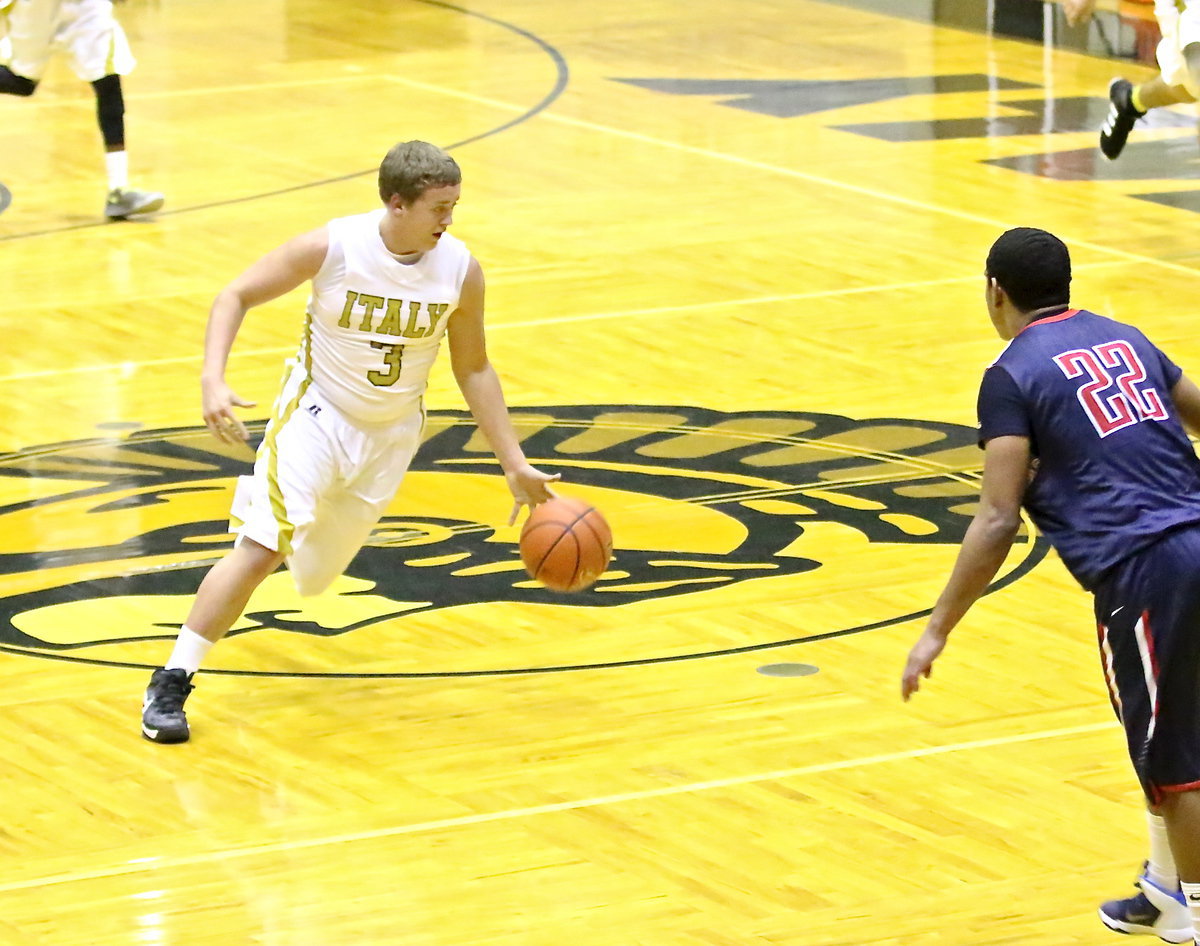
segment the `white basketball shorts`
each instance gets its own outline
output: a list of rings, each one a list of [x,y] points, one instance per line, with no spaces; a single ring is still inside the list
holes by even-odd
[[[66,54],[72,71],[83,81],[92,82],[111,74],[127,75],[136,64],[123,29],[114,18],[111,0],[17,0],[0,13],[7,31],[7,65],[15,74],[37,81],[41,79],[52,54],[60,50]]]
[[[291,366],[259,449],[253,475],[239,477],[231,510],[231,531],[284,555],[300,595],[319,594],[344,571],[368,538],[397,491],[421,441],[425,413],[420,409],[392,425],[370,428],[353,423],[320,395],[301,367]]]
[[[1182,49],[1191,44],[1200,43],[1200,3],[1190,1],[1182,12],[1168,5],[1156,5],[1156,13],[1162,35],[1156,54],[1162,77],[1168,85],[1185,87],[1194,98],[1200,99],[1200,85],[1191,78]]]

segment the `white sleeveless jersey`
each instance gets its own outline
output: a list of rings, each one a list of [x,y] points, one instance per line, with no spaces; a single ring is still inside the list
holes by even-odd
[[[335,219],[328,223],[329,248],[324,262],[313,280],[306,327],[299,357],[318,392],[350,419],[373,425],[394,423],[418,409],[450,315],[456,310],[471,257],[463,242],[444,232],[435,247],[413,264],[400,263],[387,251],[378,228],[385,211],[381,210]]]

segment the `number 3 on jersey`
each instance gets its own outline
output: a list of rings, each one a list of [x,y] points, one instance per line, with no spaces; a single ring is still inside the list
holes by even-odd
[[[403,354],[403,346],[376,341],[371,341],[371,347],[384,350],[384,369],[374,369],[367,372],[367,379],[377,386],[389,386],[395,383],[400,377]]]
[[[1156,388],[1143,384],[1147,379],[1146,370],[1134,349],[1125,341],[1118,340],[1086,349],[1080,349],[1063,352],[1053,358],[1068,379],[1086,376],[1090,379],[1077,390],[1077,398],[1101,438],[1123,428],[1147,420],[1165,420],[1168,416]]]

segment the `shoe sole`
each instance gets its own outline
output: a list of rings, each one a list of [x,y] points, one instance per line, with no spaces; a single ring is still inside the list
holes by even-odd
[[[1156,935],[1157,931],[1152,927],[1139,924],[1131,924],[1109,917],[1101,908],[1097,914],[1106,927],[1114,932],[1131,935]]]
[[[1101,908],[1098,912],[1099,917],[1106,927],[1114,932],[1130,935],[1155,935],[1165,942],[1175,944],[1184,944],[1194,942],[1192,931],[1187,929],[1173,930],[1160,930],[1140,924],[1129,924],[1109,917]]]
[[[122,213],[116,214],[106,211],[105,215],[108,220],[122,220],[131,217],[151,213],[160,209],[165,202],[165,198],[160,198],[142,206]]]
[[[142,729],[142,734],[145,739],[160,744],[176,744],[186,742],[190,739],[190,732],[186,732],[182,734],[171,733],[160,730],[154,730],[143,726]]]

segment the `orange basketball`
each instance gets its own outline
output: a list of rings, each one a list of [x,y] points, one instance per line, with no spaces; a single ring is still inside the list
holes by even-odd
[[[521,558],[530,576],[552,590],[563,592],[579,591],[590,587],[606,569],[612,555],[612,535],[606,520],[594,506],[581,500],[563,497],[558,497],[534,507],[523,525],[519,543]]]

